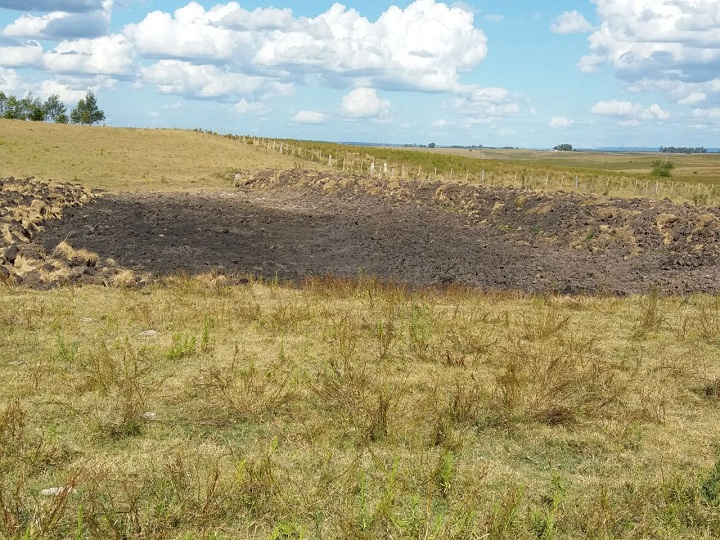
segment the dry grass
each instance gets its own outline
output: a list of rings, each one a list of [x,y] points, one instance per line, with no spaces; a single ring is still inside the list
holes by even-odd
[[[80,183],[87,187],[117,191],[197,189],[227,187],[231,184],[231,171],[248,167],[292,167],[294,162],[291,157],[212,134],[181,130],[160,130],[95,127],[27,122],[0,119],[0,150],[2,157],[0,176],[26,177],[33,176],[43,180],[53,179]]]
[[[492,295],[460,290],[413,292],[367,280],[356,282],[315,279],[296,289],[252,282],[236,286],[181,276],[138,290],[86,287],[40,292],[4,287],[0,300],[0,536],[14,538],[580,538],[715,537],[720,534],[717,406],[720,369],[716,363],[720,302],[710,297],[605,299]]]

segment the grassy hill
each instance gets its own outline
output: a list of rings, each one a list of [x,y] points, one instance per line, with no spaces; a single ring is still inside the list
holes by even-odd
[[[204,132],[179,130],[157,130],[50,124],[0,119],[0,176],[32,176],[47,180],[52,179],[82,183],[88,187],[112,190],[147,190],[194,189],[228,187],[228,170],[249,167],[292,167],[294,162],[291,156],[268,151],[265,147],[248,145],[240,141]]]

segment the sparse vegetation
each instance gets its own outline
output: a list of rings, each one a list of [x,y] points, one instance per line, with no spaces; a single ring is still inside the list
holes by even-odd
[[[312,279],[298,289],[251,282],[246,285],[208,288],[200,278],[168,279],[141,292],[89,287],[39,292],[5,287],[0,305],[0,381],[0,536],[18,538],[112,537],[137,538],[404,537],[457,538],[646,537],[713,537],[720,534],[716,446],[720,437],[714,399],[702,389],[718,377],[713,330],[695,331],[697,321],[713,318],[718,305],[701,298],[680,299],[524,298],[459,290],[413,292],[367,280]],[[633,318],[651,330],[638,342]],[[661,325],[655,322],[655,311],[665,314]]]

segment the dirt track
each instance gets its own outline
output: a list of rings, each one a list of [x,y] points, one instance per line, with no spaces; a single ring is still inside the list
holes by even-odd
[[[80,208],[67,208],[62,220],[49,222],[35,239],[49,254],[61,240],[115,260],[120,266],[157,275],[181,271],[196,273],[212,271],[227,274],[249,273],[267,278],[297,280],[309,275],[357,276],[361,274],[418,285],[444,285],[454,283],[479,288],[595,294],[623,294],[647,292],[653,286],[668,294],[720,291],[720,215],[717,210],[674,205],[668,201],[612,200],[569,194],[547,194],[472,186],[405,183],[293,171],[259,171],[236,176],[237,187],[224,192],[105,195]]]

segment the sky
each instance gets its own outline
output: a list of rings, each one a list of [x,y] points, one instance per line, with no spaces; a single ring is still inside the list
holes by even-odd
[[[20,97],[29,92],[44,99],[56,93],[70,109],[92,89],[109,126],[202,129],[223,133],[342,142],[503,146],[546,149],[565,142],[579,149],[618,146],[720,146],[720,3],[716,0],[413,0],[349,0],[341,4],[314,0],[181,1],[151,0],[0,0],[0,91]]]

